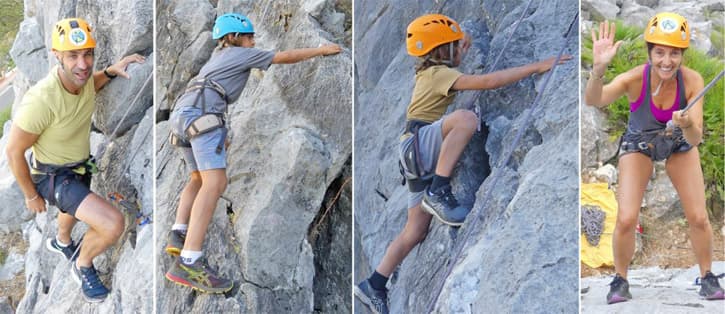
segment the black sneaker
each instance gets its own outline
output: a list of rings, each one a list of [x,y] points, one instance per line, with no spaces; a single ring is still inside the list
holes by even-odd
[[[169,234],[165,251],[169,254],[173,256],[179,256],[184,244],[186,234],[184,232],[177,230],[172,230]]]
[[[49,251],[58,253],[64,256],[68,260],[73,260],[77,257],[78,249],[78,245],[71,240],[71,243],[65,247],[60,246],[57,241],[55,237],[47,239],[46,243],[46,247]]]
[[[101,302],[106,298],[109,293],[109,291],[102,283],[93,265],[87,268],[83,267],[78,268],[74,261],[72,264],[71,270],[74,280],[81,285],[82,294],[85,300],[92,303]]]
[[[725,273],[720,275],[716,276],[711,272],[707,271],[704,277],[699,280],[701,287],[699,295],[704,297],[707,300],[714,300],[725,299],[725,296],[723,290],[719,284],[718,279],[724,277]]]
[[[373,313],[380,314],[388,314],[389,312],[387,302],[387,290],[377,290],[371,287],[367,279],[354,287],[354,295],[370,309]]]
[[[450,184],[437,189],[436,191],[431,191],[429,186],[425,191],[425,195],[422,202],[422,208],[426,211],[433,215],[445,224],[452,226],[461,226],[470,210],[470,209],[460,206],[451,191]]]
[[[610,291],[607,296],[607,303],[610,304],[622,302],[630,300],[632,296],[629,291],[629,285],[627,280],[622,277],[618,274],[616,274],[613,280],[610,284]]]

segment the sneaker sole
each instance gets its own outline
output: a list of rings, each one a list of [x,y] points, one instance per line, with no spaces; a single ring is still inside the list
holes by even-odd
[[[199,287],[188,281],[182,278],[173,275],[168,273],[164,274],[166,279],[178,285],[191,288],[200,292],[205,293],[225,293],[231,290],[234,286],[233,283],[230,287],[222,289],[206,289]]]
[[[376,310],[372,304],[371,300],[370,300],[358,286],[354,286],[354,290],[353,290],[355,297],[356,297],[372,312],[376,314],[382,314]]]
[[[450,222],[445,220],[441,217],[439,215],[433,208],[426,204],[425,200],[421,201],[421,206],[424,211],[434,216],[440,221],[444,224],[455,227],[459,227],[463,225],[463,222],[457,222],[459,223],[454,222]]]
[[[723,291],[719,291],[709,296],[706,296],[705,299],[708,300],[718,300],[725,299],[725,294]]]
[[[624,297],[618,296],[620,295],[616,295],[614,296],[613,296],[607,300],[607,303],[610,304],[618,303],[628,301],[629,299]]]
[[[168,246],[165,248],[165,252],[168,254],[176,257],[180,255],[181,249],[180,249],[176,247]]]

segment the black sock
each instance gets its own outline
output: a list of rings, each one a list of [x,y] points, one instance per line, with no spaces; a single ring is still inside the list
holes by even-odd
[[[440,187],[445,186],[450,184],[450,177],[446,177],[440,176],[436,174],[433,178],[430,189],[432,191],[437,191]]]
[[[384,290],[386,284],[388,280],[388,278],[382,275],[376,271],[374,271],[374,272],[368,279],[369,282],[373,289],[378,290]]]

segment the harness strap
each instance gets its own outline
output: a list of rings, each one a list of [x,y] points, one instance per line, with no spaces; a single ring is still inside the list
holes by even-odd
[[[97,169],[94,164],[91,157],[82,161],[60,165],[47,164],[37,161],[31,152],[30,161],[30,165],[32,169],[42,173],[42,175],[48,176],[49,182],[49,194],[47,200],[50,205],[54,206],[58,203],[55,197],[55,177],[60,174],[67,173],[71,173],[76,174],[73,170],[83,167],[86,169],[85,175],[90,175]]]

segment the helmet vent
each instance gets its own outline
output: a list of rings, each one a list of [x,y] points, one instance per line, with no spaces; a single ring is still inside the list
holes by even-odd
[[[407,36],[407,38],[410,38],[414,35],[412,33],[408,33]]]
[[[69,20],[69,24],[71,28],[79,28],[78,22],[74,20],[70,21]]]

